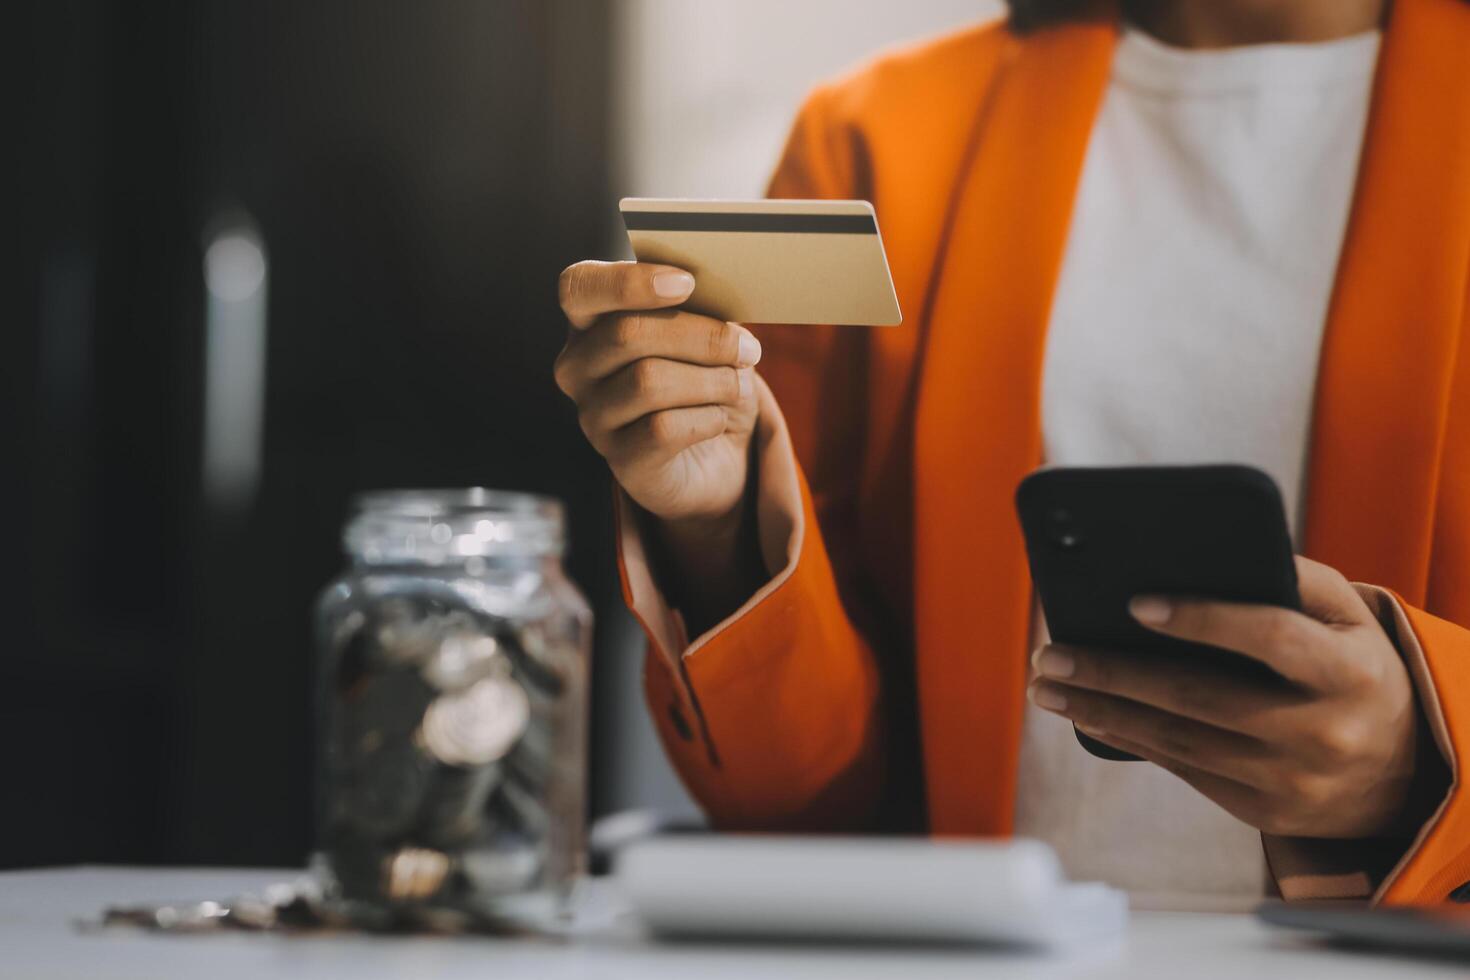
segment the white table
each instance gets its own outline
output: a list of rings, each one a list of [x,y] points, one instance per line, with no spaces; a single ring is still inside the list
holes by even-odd
[[[1114,946],[1059,956],[978,950],[651,943],[640,937],[633,923],[610,916],[614,907],[609,897],[603,922],[572,941],[356,936],[288,936],[229,932],[203,935],[160,935],[124,928],[84,934],[73,927],[76,919],[95,919],[105,905],[209,898],[224,899],[296,877],[300,872],[245,870],[168,870],[85,867],[0,873],[0,976],[32,978],[136,978],[195,977],[207,980],[285,976],[311,980],[393,978],[496,978],[615,978],[699,980],[766,977],[831,978],[897,977],[901,980],[1060,977],[1113,978],[1332,978],[1336,980],[1466,976],[1465,965],[1342,951],[1269,930],[1243,914],[1135,913],[1127,938]]]

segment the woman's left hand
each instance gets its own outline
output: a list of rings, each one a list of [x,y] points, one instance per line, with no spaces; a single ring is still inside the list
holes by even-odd
[[[1139,622],[1157,632],[1238,652],[1273,668],[1286,682],[1274,685],[1242,677],[1198,659],[1170,661],[1049,643],[1032,658],[1037,675],[1028,692],[1034,704],[1072,720],[1083,732],[1173,772],[1240,819],[1270,834],[1332,838],[1367,837],[1397,830],[1414,775],[1418,721],[1415,692],[1403,660],[1373,614],[1344,577],[1329,566],[1298,557],[1297,566],[1303,613],[1269,606],[1155,596],[1136,597],[1129,608]]]

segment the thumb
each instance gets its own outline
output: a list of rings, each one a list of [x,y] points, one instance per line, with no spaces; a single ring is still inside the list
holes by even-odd
[[[1371,610],[1344,576],[1332,567],[1298,555],[1295,560],[1299,589],[1304,613],[1325,624],[1355,625],[1374,620]]]
[[[559,303],[573,328],[586,329],[605,313],[626,310],[650,310],[674,306],[686,300],[696,285],[693,276],[686,271],[670,266],[625,261],[609,262],[586,260],[570,266],[561,273],[558,285]]]

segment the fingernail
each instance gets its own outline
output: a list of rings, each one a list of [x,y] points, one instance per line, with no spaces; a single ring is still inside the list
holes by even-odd
[[[1096,737],[1103,737],[1109,734],[1105,730],[1095,726],[1091,726],[1077,723],[1076,728],[1086,734]]]
[[[737,370],[739,389],[739,395],[742,400],[749,398],[753,390],[752,370],[748,369]]]
[[[694,287],[694,277],[685,271],[668,271],[658,273],[653,276],[652,283],[655,294],[662,298],[676,298],[688,295]]]
[[[1037,670],[1044,676],[1059,678],[1068,678],[1074,674],[1076,667],[1075,660],[1071,655],[1055,650],[1044,650],[1039,656],[1036,661]]]
[[[1161,625],[1167,623],[1171,617],[1173,609],[1171,603],[1162,597],[1154,596],[1136,596],[1129,602],[1129,610],[1133,617],[1140,622],[1151,625]]]
[[[760,343],[756,337],[748,331],[743,330],[739,337],[737,356],[738,364],[742,367],[752,367],[758,363],[762,354],[762,349]]]
[[[1065,709],[1067,704],[1066,697],[1053,686],[1044,684],[1033,684],[1029,690],[1030,697],[1033,703],[1044,709],[1054,711],[1061,711]]]

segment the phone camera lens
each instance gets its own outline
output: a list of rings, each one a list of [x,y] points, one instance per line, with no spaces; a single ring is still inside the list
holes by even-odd
[[[1048,537],[1054,546],[1063,551],[1075,551],[1082,546],[1082,537],[1076,526],[1072,515],[1066,509],[1056,508],[1047,514]]]

